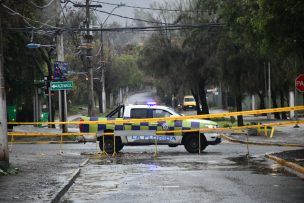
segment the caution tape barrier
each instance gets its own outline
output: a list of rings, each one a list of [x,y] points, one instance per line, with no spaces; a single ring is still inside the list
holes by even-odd
[[[123,124],[130,123],[151,122],[163,121],[178,120],[194,119],[213,118],[218,118],[234,116],[247,115],[253,115],[269,113],[283,112],[294,111],[304,110],[304,106],[296,106],[294,107],[290,107],[278,108],[259,110],[246,111],[238,112],[234,112],[215,114],[196,115],[186,116],[171,117],[161,118],[137,119],[117,120],[113,120],[91,121],[80,121],[58,122],[8,122],[8,124],[15,125],[36,125],[43,124],[47,125],[62,124]]]
[[[46,133],[30,132],[8,132],[8,135],[11,136],[56,136],[54,137],[59,136],[78,136],[87,135],[91,135],[95,136],[96,133]]]
[[[56,133],[20,132],[8,132],[8,135],[11,136],[11,141],[8,143],[11,144],[11,152],[13,144],[60,144],[60,153],[62,153],[62,144],[72,143],[68,141],[63,141],[63,136],[79,136],[88,135],[95,136],[96,142],[96,151],[95,155],[98,157],[99,155],[104,156],[108,156],[107,151],[103,150],[101,154],[98,153],[97,134],[99,133]],[[274,130],[273,126],[293,125],[298,124],[304,124],[304,121],[290,121],[288,122],[272,123],[252,125],[248,126],[239,126],[224,128],[206,128],[187,130],[182,130],[160,131],[156,131],[156,136],[162,136],[162,135],[166,136],[170,133],[178,133],[178,132],[182,133],[193,132],[208,132],[212,131],[217,132],[230,131],[244,129],[257,129],[257,134],[261,135],[260,134],[261,129],[264,129],[265,136],[267,136],[267,127],[271,127],[270,139],[274,135]],[[34,141],[25,142],[15,141],[14,138],[18,136],[58,136],[62,137],[60,141],[40,141],[32,142]],[[270,143],[272,144],[265,143],[261,143],[245,141],[236,140],[222,134],[221,137],[231,142],[235,142],[243,144],[247,144],[248,149],[248,144],[257,145],[283,146],[299,147],[303,145],[291,144],[282,144]],[[105,136],[115,136],[113,132],[108,132],[99,134],[102,138],[104,143]],[[154,156],[157,157],[158,155],[157,143],[157,139],[155,139],[155,149]],[[116,156],[116,142],[115,144],[116,139],[112,139],[114,140],[114,151],[112,156]],[[174,136],[182,136],[182,134],[178,135],[175,134]],[[201,152],[199,149],[199,155]],[[105,149],[104,145],[103,149]],[[199,137],[200,140],[200,136]]]
[[[217,132],[230,131],[244,129],[266,129],[269,127],[280,126],[293,125],[300,124],[304,124],[304,121],[287,121],[289,122],[270,123],[264,124],[250,125],[242,126],[238,126],[222,128],[200,128],[188,130],[176,130],[160,131],[156,131],[156,134],[159,135],[173,133],[177,133],[198,132],[212,132],[210,131]],[[26,132],[8,132],[9,137],[10,136],[76,136],[89,135],[94,136],[97,134],[95,133],[46,133]],[[107,132],[105,133],[101,133],[100,136],[105,135],[113,136],[115,134],[112,132]]]
[[[246,115],[250,115],[268,113],[280,112],[293,111],[304,110],[304,106],[297,106],[295,107],[288,107],[271,109],[248,111],[227,113],[204,115],[187,116],[175,117],[161,118],[141,119],[119,120],[92,121],[84,121],[62,122],[8,122],[8,124],[18,125],[19,124],[28,125],[47,124],[110,124],[133,123],[158,121],[177,120],[193,119],[208,118],[217,118],[231,116]],[[67,141],[63,141],[63,136],[81,136],[88,135],[95,136],[97,140],[97,136],[103,136],[103,140],[105,136],[114,136],[114,132],[108,132],[99,134],[97,133],[63,133],[21,132],[8,132],[8,135],[12,137],[11,144],[28,144],[32,143],[41,144],[60,143],[60,151],[62,147],[61,144],[69,142]],[[267,131],[270,126],[270,138],[272,138],[274,134],[274,128],[272,127],[278,126],[304,124],[304,121],[286,121],[288,122],[283,122],[260,124],[254,125],[238,126],[222,128],[199,128],[188,130],[180,130],[160,131],[156,131],[156,136],[166,136],[175,133],[181,133],[181,134],[174,134],[174,136],[182,136],[182,132],[183,133],[196,132],[218,132],[239,130],[250,129],[257,129],[257,134],[259,134],[264,130],[265,137],[268,135]],[[61,137],[61,141],[55,141],[19,142],[14,141],[15,135],[16,137],[23,136],[56,136]],[[155,139],[155,155],[157,155],[157,139]],[[104,150],[101,154],[107,154]],[[114,148],[116,144],[114,138]],[[97,150],[97,142],[96,143],[96,152]],[[117,153],[114,151],[113,156]]]

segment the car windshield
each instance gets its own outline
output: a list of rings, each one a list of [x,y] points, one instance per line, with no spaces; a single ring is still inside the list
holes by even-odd
[[[168,109],[172,114],[174,116],[185,116],[182,114],[177,112],[173,109],[168,107]]]
[[[187,102],[193,102],[194,100],[194,98],[185,98],[184,101]]]

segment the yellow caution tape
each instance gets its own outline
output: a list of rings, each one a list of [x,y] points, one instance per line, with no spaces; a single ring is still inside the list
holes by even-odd
[[[11,136],[75,136],[90,135],[94,135],[97,133],[45,133],[29,132],[8,132],[8,135]]]
[[[278,126],[291,125],[300,124],[304,124],[304,121],[287,121],[289,122],[284,122],[272,123],[243,126],[238,126],[222,128],[199,128],[188,130],[180,130],[160,131],[156,131],[156,134],[159,135],[171,133],[177,133],[184,132],[182,133],[189,132],[212,132],[210,131],[217,132],[228,131],[244,129],[255,129],[264,128]],[[8,132],[9,137],[10,136],[71,136],[92,135],[96,136],[96,133],[43,133],[23,132]],[[111,132],[107,132],[105,133],[100,134],[103,135],[109,135],[111,136],[115,133]],[[271,131],[272,137],[274,132],[272,128]],[[177,136],[179,135],[174,135]]]
[[[238,112],[223,113],[217,114],[209,114],[201,115],[183,116],[173,117],[159,118],[139,119],[119,120],[115,120],[93,121],[84,121],[56,122],[8,122],[8,124],[17,125],[34,125],[43,124],[47,125],[60,124],[120,124],[129,123],[150,122],[164,121],[173,120],[181,120],[192,119],[213,118],[217,118],[234,116],[245,115],[252,115],[270,113],[280,112],[295,111],[304,110],[304,106],[296,106],[294,107],[290,107],[278,108],[259,110],[246,111]]]

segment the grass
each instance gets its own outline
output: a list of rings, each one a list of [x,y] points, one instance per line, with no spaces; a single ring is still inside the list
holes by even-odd
[[[233,127],[237,126],[237,123],[235,118],[233,117],[229,118],[215,118],[211,119],[212,121],[217,122],[217,123],[220,128]],[[244,122],[245,127],[247,125],[255,125],[258,123],[250,122]]]

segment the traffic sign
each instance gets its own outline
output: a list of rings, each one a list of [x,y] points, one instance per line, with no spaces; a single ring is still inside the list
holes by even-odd
[[[68,64],[67,62],[57,61],[54,64],[54,71],[53,80],[56,81],[65,81],[68,74]]]
[[[304,74],[300,74],[295,80],[295,87],[298,91],[303,92],[304,92]]]
[[[63,82],[51,82],[50,85],[50,89],[51,91],[66,90],[71,90],[73,87],[73,81],[65,81]]]

